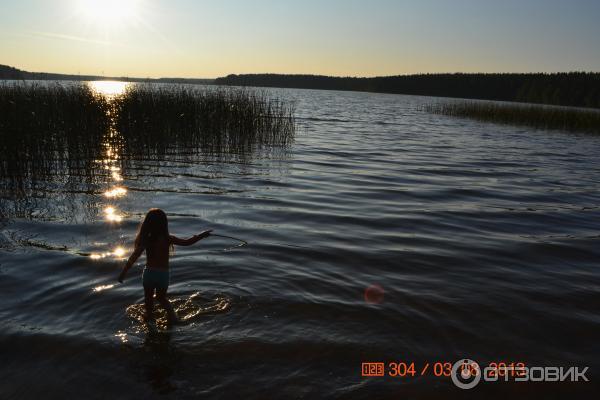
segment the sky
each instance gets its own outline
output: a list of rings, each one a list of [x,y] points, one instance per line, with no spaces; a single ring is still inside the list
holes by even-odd
[[[139,77],[183,77],[212,78],[235,73],[302,73],[344,76],[373,76],[445,72],[523,72],[600,71],[600,0],[215,0],[0,0],[0,63],[29,71]]]

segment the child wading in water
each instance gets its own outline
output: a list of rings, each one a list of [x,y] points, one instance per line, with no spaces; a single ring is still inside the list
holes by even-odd
[[[169,234],[167,216],[163,210],[156,208],[149,210],[141,224],[135,240],[135,248],[117,279],[122,283],[127,272],[145,250],[146,254],[146,266],[143,271],[142,278],[145,298],[146,320],[150,323],[153,319],[153,307],[154,293],[156,290],[156,298],[167,311],[169,324],[177,322],[177,317],[167,297],[167,291],[169,283],[169,255],[174,245],[189,246],[209,236],[212,230],[205,231],[188,239],[182,239]]]

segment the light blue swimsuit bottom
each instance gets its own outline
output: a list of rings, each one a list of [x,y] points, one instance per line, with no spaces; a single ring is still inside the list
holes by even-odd
[[[161,270],[150,268],[146,266],[143,271],[142,279],[144,288],[168,289],[169,284],[169,270]]]

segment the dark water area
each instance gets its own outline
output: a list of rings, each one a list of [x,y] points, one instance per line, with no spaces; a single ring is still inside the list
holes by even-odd
[[[137,152],[114,141],[98,146],[100,153],[51,162],[51,153],[40,168],[30,166],[18,176],[3,177],[0,200],[0,349],[0,398],[228,398],[422,398],[505,397],[561,398],[598,393],[600,358],[600,269],[600,137],[489,124],[425,113],[423,107],[435,98],[347,92],[268,89],[268,93],[296,102],[297,128],[294,141],[283,146],[203,151],[180,146]],[[168,214],[171,233],[186,237],[206,229],[249,242],[212,236],[191,247],[179,247],[171,260],[171,299],[183,323],[151,333],[141,322],[143,292],[141,284],[142,258],[122,285],[115,280],[131,249],[138,224],[149,207],[162,207]],[[469,391],[458,389],[447,376],[434,376],[434,363],[452,363],[468,357],[482,365],[501,362],[539,366],[588,367],[587,382],[483,382]],[[393,362],[415,363],[415,376],[361,377],[363,362]]]

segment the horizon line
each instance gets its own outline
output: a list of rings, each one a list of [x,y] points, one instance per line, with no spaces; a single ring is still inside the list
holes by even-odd
[[[600,71],[586,70],[555,71],[549,72],[550,71],[506,72],[463,72],[459,71],[447,72],[421,72],[387,75],[329,75],[313,73],[293,73],[271,72],[230,73],[225,74],[221,76],[211,78],[207,77],[156,76],[146,76],[146,77],[126,75],[111,75],[87,73],[72,73],[39,71],[30,71],[6,64],[0,64],[0,66],[4,66],[15,69],[21,72],[33,74],[45,74],[62,75],[83,76],[96,77],[105,79],[116,78],[120,78],[144,80],[178,79],[187,80],[214,80],[227,77],[233,75],[241,76],[248,75],[271,75],[294,76],[307,76],[352,79],[368,79],[372,78],[403,77],[427,75],[487,75],[510,74],[544,74],[548,75],[559,74],[579,73],[594,74],[600,73]]]

